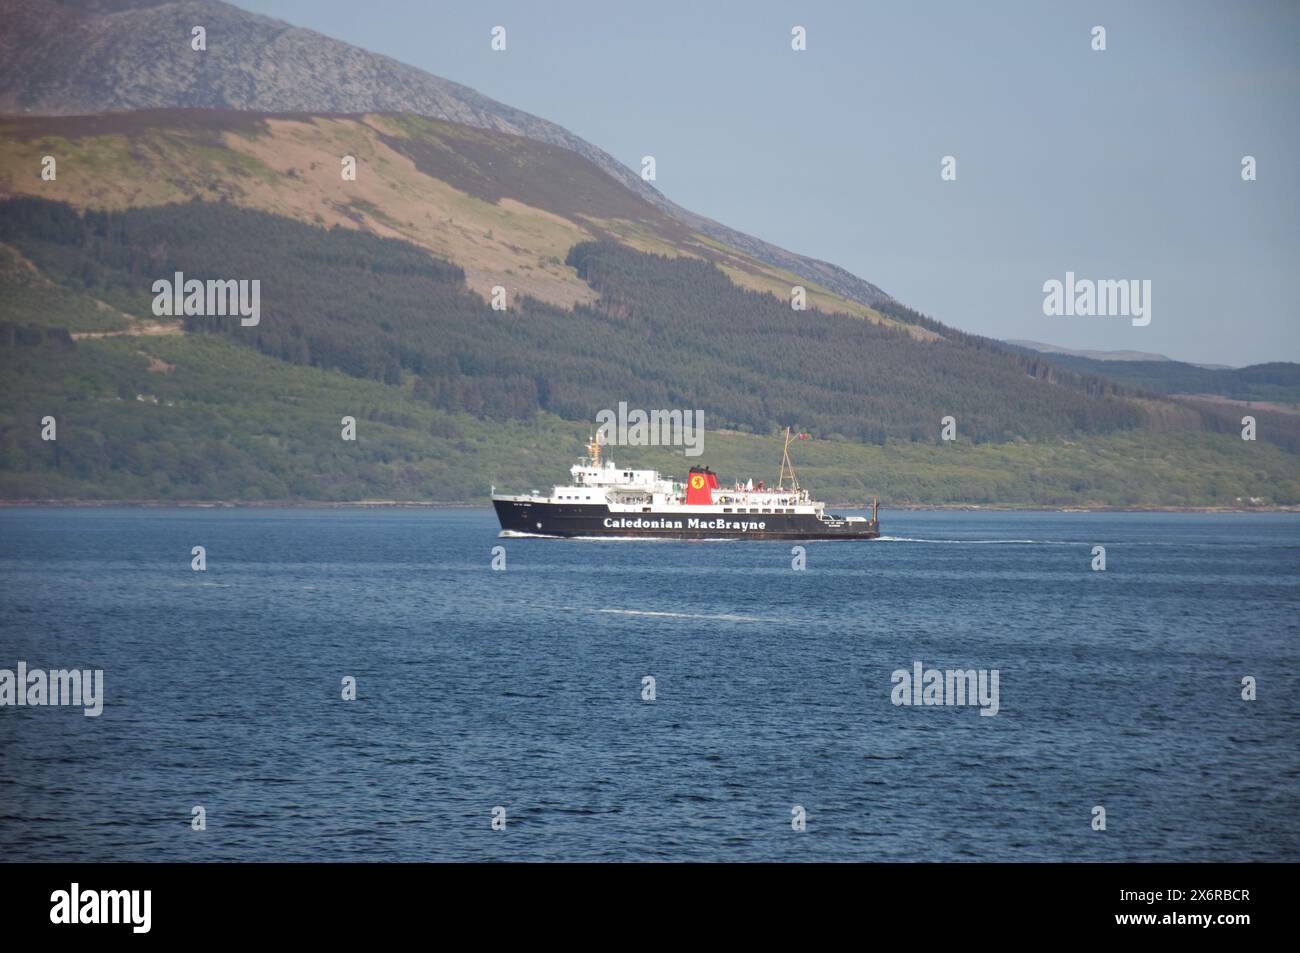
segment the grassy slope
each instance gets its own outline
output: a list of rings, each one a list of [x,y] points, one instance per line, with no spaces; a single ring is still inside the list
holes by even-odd
[[[794,284],[807,286],[809,307],[854,314],[879,323],[900,323],[689,230],[618,184],[592,164],[570,152],[523,138],[415,116],[377,115],[343,117],[271,116],[215,110],[153,110],[88,117],[0,117],[0,193],[32,195],[90,208],[120,209],[200,199],[223,200],[320,225],[340,225],[405,239],[463,267],[470,287],[486,297],[495,284],[564,307],[592,301],[591,289],[563,264],[568,249],[583,241],[611,236],[641,250],[712,259],[740,285],[787,298]],[[42,155],[58,159],[58,176],[52,183],[40,179]],[[357,180],[342,181],[340,159],[346,154],[357,158]]]
[[[122,330],[130,324],[130,318],[108,305],[55,284],[44,275],[15,248],[0,242],[0,283],[5,299],[0,314],[11,320],[21,316],[21,323],[47,328],[66,328],[89,332]]]

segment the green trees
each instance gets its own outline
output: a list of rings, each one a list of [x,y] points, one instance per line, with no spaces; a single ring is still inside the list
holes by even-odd
[[[1160,402],[1099,376],[950,329],[895,304],[881,306],[890,316],[944,335],[933,342],[849,315],[792,311],[785,300],[739,288],[707,260],[651,256],[608,241],[577,245],[566,260],[599,294],[596,304],[566,311],[524,297],[498,313],[466,288],[462,270],[406,243],[344,228],[324,229],[229,205],[196,203],[83,215],[61,203],[15,198],[0,204],[0,239],[30,261],[59,294],[31,291],[0,297],[0,482],[9,495],[95,495],[112,498],[474,498],[490,483],[544,481],[561,472],[599,410],[617,407],[702,409],[707,429],[766,435],[790,423],[817,436],[807,455],[834,448],[823,475],[828,493],[892,495],[920,500],[1103,501],[1114,498],[1134,461],[1093,460],[1071,446],[1183,446],[1207,460],[1238,433],[1240,407]],[[68,330],[101,332],[126,326],[91,300],[151,320],[152,282],[179,271],[188,278],[261,280],[261,324],[242,328],[237,317],[186,317],[184,337],[74,340]],[[1300,418],[1253,409],[1264,442],[1300,449]],[[1159,489],[1189,503],[1205,495],[1196,473],[1160,464]],[[1271,455],[1268,470],[1253,475],[1249,495],[1292,500],[1278,478],[1296,458]],[[361,441],[346,448],[337,437],[342,413],[365,422]],[[33,421],[48,413],[61,417],[57,446],[40,442]],[[742,464],[741,437],[718,435],[709,448]],[[940,420],[955,416],[960,447],[938,446]],[[1265,367],[1260,386],[1285,387],[1289,370]],[[149,356],[176,365],[175,374],[151,370]],[[671,466],[649,452],[645,464]]]
[[[708,261],[651,256],[607,241],[572,248],[567,262],[602,295],[597,305],[566,311],[529,299],[511,301],[509,311],[495,312],[465,287],[461,270],[403,242],[339,228],[324,230],[253,210],[199,203],[80,215],[64,205],[16,198],[0,213],[0,237],[19,246],[40,268],[147,318],[152,280],[182,272],[188,278],[261,279],[263,321],[255,328],[240,327],[237,317],[186,317],[186,331],[221,334],[284,361],[330,369],[393,385],[413,377],[416,394],[440,407],[494,419],[525,419],[540,409],[580,421],[624,399],[634,406],[699,408],[712,426],[763,433],[794,422],[815,433],[880,444],[886,437],[932,441],[945,414],[958,417],[961,436],[976,442],[1139,427],[1143,414],[1112,386],[1081,386],[1078,375],[1053,384],[1032,360],[945,329],[950,338],[931,343],[848,315],[796,312],[771,295],[741,290]]]

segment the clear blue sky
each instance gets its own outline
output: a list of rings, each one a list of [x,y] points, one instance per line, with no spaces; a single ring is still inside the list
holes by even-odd
[[[1188,361],[1237,364],[1300,359],[1300,309],[1295,291],[1300,251],[1300,2],[992,2],[988,3],[674,2],[351,0],[239,0],[241,5],[399,59],[565,126],[635,168],[646,153],[656,156],[660,191],[686,207],[795,251],[840,264],[911,305],[961,329],[1003,338],[1027,338],[1071,347],[1155,351]],[[1042,284],[1071,270],[1079,277],[1152,280],[1152,323],[1136,328],[1125,318],[1044,317]],[[490,52],[488,31],[498,23],[508,28],[508,52]],[[940,181],[940,158],[957,157],[957,182]],[[807,27],[808,51],[790,50],[790,28]],[[1241,156],[1258,160],[1258,181],[1241,181]],[[1092,26],[1107,27],[1107,51],[1090,50]]]

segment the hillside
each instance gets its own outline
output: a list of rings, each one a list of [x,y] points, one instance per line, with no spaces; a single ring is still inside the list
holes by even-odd
[[[171,335],[30,342],[19,349],[0,329],[0,500],[322,501],[381,500],[456,500],[484,503],[490,485],[525,490],[555,481],[581,452],[591,426],[542,413],[527,421],[499,422],[439,410],[405,388],[282,362],[214,335]],[[892,440],[880,445],[816,439],[799,445],[797,459],[801,479],[826,499],[864,502],[877,495],[886,508],[913,502],[1013,505],[1232,506],[1253,496],[1270,503],[1300,503],[1300,472],[1294,456],[1262,442],[1241,453],[1242,442],[1224,435],[1122,432],[1085,438],[1055,438],[1038,443],[936,445]],[[707,462],[726,476],[774,478],[782,447],[778,437],[709,433]],[[615,458],[683,477],[687,463],[663,447],[619,451]],[[47,413],[59,419],[59,440],[41,443],[38,420]],[[339,440],[339,419],[348,414],[359,420],[356,443]]]
[[[1238,368],[1212,368],[1163,358],[1156,360],[1104,360],[1073,354],[1053,352],[1047,355],[1054,364],[1086,374],[1100,375],[1150,393],[1166,395],[1215,395],[1241,401],[1300,405],[1300,365],[1292,362],[1275,362]]]
[[[679,207],[609,154],[555,124],[493,100],[469,88],[315,32],[213,0],[0,0],[0,113],[66,115],[163,108],[229,109],[265,113],[359,114],[407,113],[500,133],[512,134],[574,153],[683,227],[780,272],[788,272],[860,305],[872,307],[889,298],[880,288],[832,264],[797,255]],[[211,41],[200,56],[188,47],[192,25],[203,24]]]
[[[919,340],[905,329],[816,310],[796,316],[777,298],[740,287],[708,260],[647,254],[610,241],[578,243],[565,258],[592,298],[568,309],[526,297],[511,312],[494,312],[467,286],[462,270],[401,239],[340,227],[321,227],[226,203],[190,203],[82,214],[65,203],[14,198],[0,206],[0,275],[6,290],[0,313],[0,496],[11,498],[166,499],[477,499],[489,485],[540,485],[563,471],[599,409],[627,400],[634,406],[703,408],[711,429],[705,449],[713,466],[763,474],[775,460],[774,428],[795,423],[819,437],[805,448],[804,476],[831,497],[911,502],[1173,505],[1230,505],[1238,498],[1300,503],[1300,472],[1295,455],[1265,441],[1249,444],[1187,407],[1131,395],[1084,378],[1055,382],[1026,374],[1017,358],[960,338]],[[151,312],[150,282],[177,269],[193,276],[263,275],[262,323],[254,329],[219,318],[158,319]],[[672,470],[683,462],[667,450],[624,450],[619,455]],[[938,441],[938,418],[949,412],[960,420],[961,440],[949,446]],[[346,414],[362,422],[356,444],[340,441],[337,422]],[[58,441],[42,442],[37,423],[49,413],[61,421]],[[1281,423],[1261,416],[1264,433],[1279,437]]]
[[[261,276],[263,323],[251,330],[234,318],[185,318],[186,332],[218,333],[275,357],[394,384],[413,374],[417,388],[443,407],[507,420],[546,410],[577,421],[624,400],[636,407],[702,407],[719,428],[765,433],[794,422],[816,433],[877,442],[887,436],[931,441],[944,414],[960,415],[964,435],[979,442],[1133,428],[1147,421],[1141,407],[1110,394],[1092,395],[1029,377],[1006,355],[946,340],[918,341],[911,334],[846,315],[811,310],[796,315],[778,297],[740,288],[711,262],[652,255],[609,241],[576,244],[565,262],[595,301],[567,309],[526,297],[504,312],[494,312],[465,286],[463,271],[404,241],[336,228],[324,229],[228,204],[196,202],[83,216],[66,204],[17,198],[0,206],[0,240],[55,285],[82,289],[136,319],[149,319],[153,276]],[[75,332],[99,330],[45,316],[40,321]]]
[[[588,239],[613,238],[646,251],[699,257],[717,263],[740,285],[786,297],[802,280],[690,229],[574,153],[515,135],[485,131],[415,116],[346,116],[260,115],[230,110],[148,110],[139,112],[79,117],[0,117],[0,195],[35,195],[97,210],[155,206],[194,199],[232,203],[319,225],[337,225],[405,239],[464,268],[470,287],[486,297],[493,285],[565,307],[592,300],[590,289],[562,262],[572,246]],[[810,305],[854,313],[874,321],[893,322],[878,311],[805,281]],[[59,172],[54,182],[41,179],[41,157],[55,155]],[[341,157],[357,158],[356,181],[342,180]],[[928,338],[936,332],[918,327],[912,333]]]
[[[1128,350],[1078,350],[1031,340],[1017,339],[1007,339],[1005,343],[1014,347],[1031,350],[1046,354],[1065,355],[1087,358],[1103,361],[1153,361],[1166,362],[1174,360],[1166,355],[1156,353]],[[1195,366],[1216,369],[1229,369],[1229,365],[1216,365],[1200,364]]]

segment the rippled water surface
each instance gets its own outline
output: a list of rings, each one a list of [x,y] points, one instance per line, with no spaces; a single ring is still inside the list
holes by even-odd
[[[311,859],[1300,860],[1300,518],[1292,515],[882,513],[882,541],[806,544],[807,570],[793,571],[790,543],[500,540],[489,510],[12,509],[0,511],[0,668],[101,668],[107,701],[98,719],[73,708],[0,707],[0,845],[6,859]],[[890,673],[923,666],[999,671],[999,714],[982,718],[977,707],[895,707]],[[1089,571],[1094,544],[1106,546],[1107,572]],[[208,571],[190,570],[192,546],[206,546]],[[190,830],[192,806],[205,806],[207,831]],[[1241,700],[1245,675],[1258,679],[1258,701]],[[358,699],[340,699],[342,677],[356,677]],[[506,547],[506,572],[489,568],[495,545]],[[791,830],[792,806],[806,809],[807,831]],[[1105,806],[1107,830],[1091,830],[1093,806]],[[491,829],[493,807],[506,807],[506,831]],[[656,701],[641,700],[644,677],[655,678]]]

